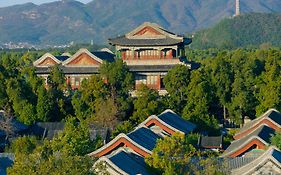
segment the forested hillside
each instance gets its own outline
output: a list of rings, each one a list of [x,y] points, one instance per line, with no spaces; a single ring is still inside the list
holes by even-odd
[[[80,43],[85,42],[90,43],[91,39],[97,44],[102,44],[107,43],[108,38],[123,34],[131,30],[146,21],[157,23],[167,29],[179,34],[189,33],[212,26],[221,20],[233,16],[235,8],[235,0],[148,0],[94,0],[87,4],[83,4],[77,1],[71,0],[63,0],[55,2],[39,5],[30,3],[8,7],[0,8],[0,43],[15,42],[28,42],[34,44],[67,44],[73,41]],[[278,0],[241,0],[241,9],[242,13],[257,12],[268,13],[281,12],[281,2]]]
[[[241,47],[246,47],[267,48],[271,46],[281,47],[281,14],[267,14],[253,13],[251,14],[245,14],[237,17],[229,18],[223,20],[212,28],[200,31],[195,33],[192,45],[192,48],[198,48],[202,49],[207,48],[212,48],[231,49]]]

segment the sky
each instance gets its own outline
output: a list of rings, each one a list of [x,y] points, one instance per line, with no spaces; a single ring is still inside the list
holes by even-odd
[[[0,0],[0,7],[4,7],[18,4],[23,4],[29,2],[33,2],[33,3],[38,5],[39,4],[51,2],[56,1],[60,1],[58,0]],[[76,0],[84,3],[87,3],[91,1],[92,0]]]

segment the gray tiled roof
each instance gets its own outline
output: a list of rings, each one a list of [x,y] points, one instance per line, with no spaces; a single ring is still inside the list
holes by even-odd
[[[55,56],[58,60],[62,61],[62,62],[68,59],[69,57],[70,56],[66,56],[60,55],[62,56]]]
[[[222,148],[223,140],[223,136],[200,136],[200,138],[199,147],[204,148]]]
[[[110,132],[109,128],[103,127],[101,127],[95,124],[90,124],[89,126],[90,138],[91,140],[95,140],[97,137],[101,137],[106,143],[109,141],[110,137]]]
[[[20,134],[24,132],[28,129],[28,126],[20,122],[15,119],[12,119],[10,123],[13,131],[16,133],[14,134]],[[4,131],[2,130],[0,130],[0,136],[4,136],[6,135]],[[4,112],[0,112],[0,120],[3,120],[3,118],[2,118],[4,114]]]
[[[136,154],[131,152],[127,152],[123,150],[119,151],[115,154],[107,158],[116,166],[128,174],[133,175],[141,174],[142,175],[150,175],[151,173],[147,170],[147,166],[144,161],[144,158]]]
[[[166,72],[175,66],[176,65],[128,65],[130,71],[133,72],[148,72],[146,71],[153,72]]]
[[[113,45],[131,46],[159,46],[176,45],[184,42],[183,41],[182,39],[176,39],[168,37],[161,39],[131,39],[127,38],[128,37],[124,36],[126,35],[115,38],[109,39],[109,43]],[[184,43],[189,44],[191,43],[191,39],[188,39],[186,38]]]
[[[30,129],[30,134],[38,136],[42,138],[52,139],[53,138],[61,131],[64,129],[64,123],[62,122],[40,122],[33,124]]]
[[[251,161],[251,158],[239,158],[227,159],[229,167],[230,168],[233,175],[237,175],[237,174],[241,175],[262,174],[280,174],[281,172],[281,151],[274,147],[269,147],[268,150],[258,157],[254,158]],[[277,167],[273,167],[273,165],[275,166]],[[269,165],[270,167],[267,166]]]
[[[175,128],[180,131],[184,132],[186,134],[190,133],[192,131],[196,128],[196,125],[184,119],[172,111],[171,110],[167,110],[165,111],[159,115],[158,114],[158,118],[167,124]]]
[[[259,117],[255,119],[250,122],[246,123],[239,131],[236,135],[240,134],[248,130],[259,123],[262,120],[268,118],[272,120],[278,124],[281,125],[281,113],[274,109],[271,109],[269,110],[265,113]]]
[[[98,73],[98,69],[100,68],[96,67],[70,67],[60,66],[62,70],[65,74],[93,74]],[[49,74],[52,68],[50,67],[36,67],[36,73],[39,74]]]
[[[270,142],[271,135],[275,133],[274,129],[271,128],[267,126],[263,125],[259,127],[256,130],[250,134],[246,136],[241,138],[241,139],[233,141],[229,147],[225,150],[224,155],[227,155],[232,153],[241,148],[241,146],[242,146],[252,139],[253,137],[258,138],[259,138],[266,143],[269,144]]]
[[[99,68],[97,67],[62,67],[63,72],[66,74],[93,74],[98,73]]]
[[[115,59],[115,55],[106,51],[96,51],[91,53],[102,60],[109,62],[113,62],[115,61],[114,57]]]
[[[149,129],[147,128],[141,127],[126,135],[128,136],[128,137],[138,144],[147,149],[151,151],[152,151],[156,144],[157,140],[158,139],[162,138],[156,134]]]
[[[280,125],[281,125],[281,113],[277,111],[272,111],[268,116],[271,120],[272,118],[272,120]]]
[[[6,175],[6,170],[7,168],[12,166],[14,162],[14,154],[6,153],[0,153],[0,175]]]
[[[232,158],[222,159],[225,161],[226,159],[227,163],[227,168],[231,170],[232,169],[236,169],[246,165],[247,164],[251,162],[257,158],[255,157],[234,157],[236,158]]]

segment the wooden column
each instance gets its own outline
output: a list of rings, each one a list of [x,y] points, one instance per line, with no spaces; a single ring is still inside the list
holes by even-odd
[[[160,90],[161,88],[161,78],[160,74],[158,75],[157,76],[157,90]]]

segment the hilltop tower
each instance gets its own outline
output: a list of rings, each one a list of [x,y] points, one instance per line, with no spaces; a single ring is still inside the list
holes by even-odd
[[[240,0],[236,0],[236,6],[235,15],[233,16],[239,16],[240,14]]]

